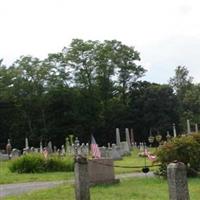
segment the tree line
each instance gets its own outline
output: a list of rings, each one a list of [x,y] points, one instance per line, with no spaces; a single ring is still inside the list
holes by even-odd
[[[40,141],[46,143],[51,140],[54,144],[58,146],[64,143],[66,137],[72,134],[77,136],[84,142],[88,142],[92,133],[100,144],[104,144],[115,141],[115,128],[117,127],[123,130],[127,127],[133,128],[136,141],[143,141],[147,139],[150,128],[154,134],[159,133],[166,136],[166,131],[172,132],[172,124],[175,123],[179,133],[185,130],[186,119],[190,119],[195,123],[199,123],[200,103],[200,84],[194,84],[187,68],[183,66],[178,66],[175,70],[174,77],[170,78],[169,83],[165,84],[152,83],[139,79],[144,76],[146,71],[140,64],[140,53],[133,47],[128,46],[117,40],[94,41],[88,40],[74,39],[69,46],[58,53],[49,54],[45,60],[30,56],[22,56],[9,66],[5,66],[2,59],[0,65],[0,148],[4,148],[8,138],[11,139],[13,146],[20,148],[24,147],[24,138],[28,137],[32,146],[38,146]]]

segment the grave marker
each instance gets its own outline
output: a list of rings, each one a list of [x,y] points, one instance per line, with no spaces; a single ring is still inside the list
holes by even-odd
[[[169,190],[169,200],[188,200],[190,199],[189,195],[187,179],[186,171],[186,167],[184,163],[178,162],[176,163],[170,163],[167,168],[167,174]]]

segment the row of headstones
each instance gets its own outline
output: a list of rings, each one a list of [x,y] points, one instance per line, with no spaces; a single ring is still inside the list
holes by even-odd
[[[116,128],[116,144],[112,144],[111,146],[108,142],[108,147],[106,147],[104,146],[99,148],[101,153],[101,157],[103,158],[117,160],[121,160],[123,157],[131,154],[131,151],[132,147],[136,145],[135,141],[134,143],[134,138],[133,129],[131,129],[131,136],[127,127],[125,130],[125,136],[126,140],[125,141],[121,141],[120,132],[119,128]]]

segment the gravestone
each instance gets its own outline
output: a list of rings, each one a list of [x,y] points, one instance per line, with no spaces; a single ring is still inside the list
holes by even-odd
[[[16,158],[20,156],[20,150],[16,149],[12,149],[11,155],[12,159],[15,158]]]
[[[100,152],[101,154],[101,158],[108,158],[107,148],[103,146],[104,147],[99,147]]]
[[[133,147],[135,142],[134,135],[133,128],[131,128],[131,144]]]
[[[195,127],[195,132],[198,133],[199,132],[198,129],[198,124],[196,122]]]
[[[61,147],[61,155],[64,156],[66,152],[65,153],[65,148],[63,144]]]
[[[173,123],[173,136],[176,137],[177,136],[175,123]]]
[[[30,151],[32,154],[35,150],[35,148],[33,147],[32,148],[31,146]]]
[[[120,133],[119,128],[116,128],[116,145],[119,146],[120,146]]]
[[[86,143],[86,148],[87,156],[89,156],[90,150],[89,143]]]
[[[29,149],[29,145],[28,138],[25,138],[25,149],[28,150]]]
[[[190,134],[191,132],[190,123],[189,119],[187,119],[187,133]]]
[[[9,160],[11,158],[7,155],[9,154],[6,154],[0,153],[0,161]]]
[[[66,150],[66,154],[70,154],[70,145],[69,138],[67,136],[65,144]]]
[[[90,184],[92,185],[101,184],[105,184],[116,183],[120,181],[117,179],[115,179],[114,169],[113,164],[113,160],[111,159],[95,159],[91,160],[88,160],[88,168]]]
[[[170,163],[167,167],[167,174],[169,190],[169,199],[172,200],[188,200],[190,199],[189,195],[187,179],[186,168],[185,164],[180,162],[176,162],[178,163]]]
[[[6,146],[6,152],[10,160],[11,156],[12,146],[11,147],[10,139],[8,139],[8,142]]]
[[[130,155],[130,150],[127,142],[125,141],[121,142],[120,143],[120,148],[121,154],[122,156],[126,155]]]
[[[49,154],[53,153],[53,150],[52,143],[53,142],[49,141],[47,147],[48,145],[48,153],[51,153]]]
[[[75,162],[75,169],[74,167],[75,173],[75,194],[76,200],[90,200],[90,193],[89,188],[90,186],[88,170],[88,162],[86,158],[82,157],[77,157],[76,155]]]
[[[40,141],[40,151],[39,149],[40,153],[43,153],[43,148],[42,141]]]
[[[81,153],[81,154],[83,157],[87,157],[88,155],[88,147],[86,143],[86,146],[83,142],[80,147]]]
[[[114,160],[121,160],[122,159],[121,155],[117,150],[117,146],[114,144],[112,144],[111,153],[111,158]]]
[[[126,138],[126,142],[128,143],[129,151],[131,149],[131,145],[130,138],[129,129],[127,127],[125,130]]]
[[[54,144],[53,148],[53,152],[56,153],[57,152],[57,148]]]

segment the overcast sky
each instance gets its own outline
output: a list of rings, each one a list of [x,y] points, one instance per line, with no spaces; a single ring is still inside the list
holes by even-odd
[[[0,58],[3,58],[6,65],[9,65],[21,55],[30,55],[42,58],[46,57],[48,53],[55,53],[61,51],[64,46],[68,46],[73,38],[88,39],[95,40],[116,39],[130,46],[134,46],[141,54],[142,65],[148,70],[144,79],[152,82],[167,83],[170,77],[174,76],[174,69],[179,65],[184,65],[189,69],[190,75],[194,77],[195,82],[200,82],[200,2],[197,0],[97,0],[0,0]]]

